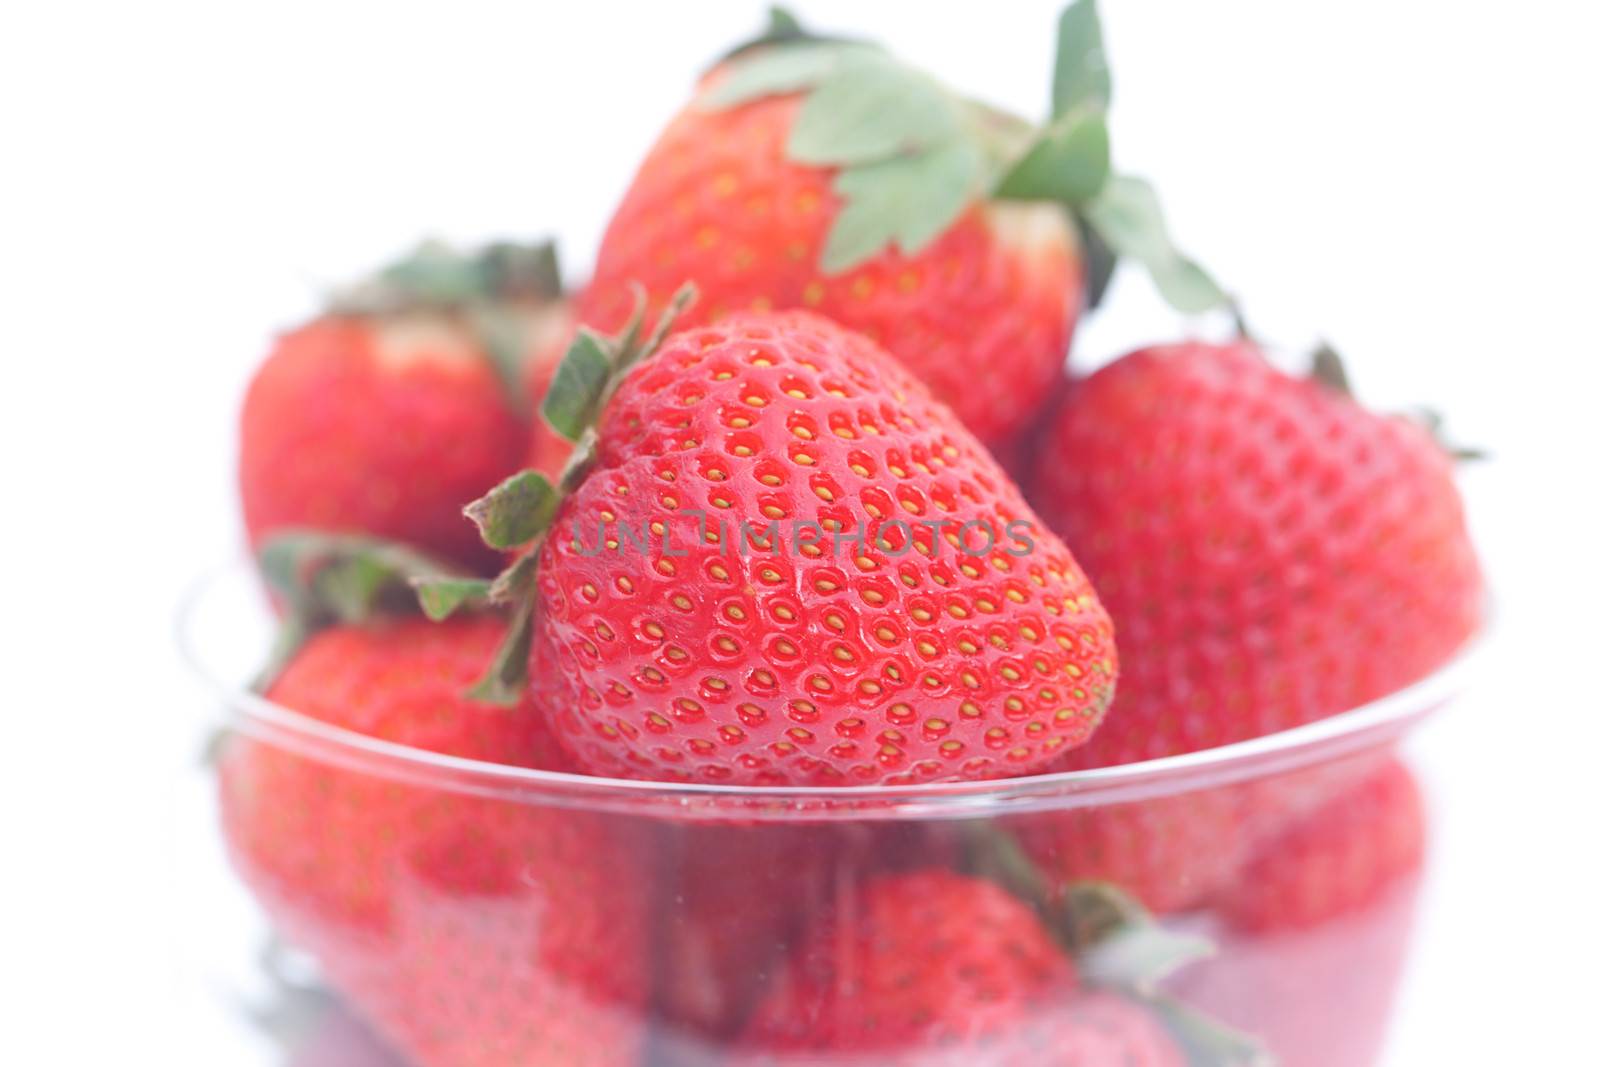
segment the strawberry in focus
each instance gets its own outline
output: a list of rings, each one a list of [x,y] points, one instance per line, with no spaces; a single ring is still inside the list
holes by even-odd
[[[318,958],[329,980],[390,1042],[427,1067],[480,1064],[491,1051],[503,1061],[539,1065],[618,1065],[635,1063],[648,971],[642,881],[632,871],[638,849],[615,820],[449,791],[440,783],[414,784],[378,763],[362,770],[240,735],[223,747],[219,763],[223,822],[234,863],[283,934]],[[266,698],[335,728],[447,755],[543,769],[568,768],[536,706],[494,707],[463,696],[505,634],[506,623],[494,616],[462,614],[442,623],[401,617],[324,629],[310,636],[265,692]]]
[[[560,329],[559,288],[550,247],[493,246],[474,259],[426,245],[410,259],[336,299],[328,312],[279,338],[249,385],[240,419],[239,483],[245,523],[253,547],[280,530],[293,528],[367,534],[412,544],[464,565],[492,570],[498,558],[483,546],[460,510],[486,488],[522,466],[528,457],[528,431],[515,386],[527,353],[549,346],[549,334]]]
[[[719,326],[679,332],[617,384],[595,427],[592,468],[561,504],[538,556],[532,670],[557,733],[582,767],[592,773],[716,782],[858,784],[995,777],[1036,771],[1089,736],[1109,700],[1117,673],[1110,621],[1064,545],[1038,524],[1013,484],[948,409],[870,340],[807,312],[732,316]]]

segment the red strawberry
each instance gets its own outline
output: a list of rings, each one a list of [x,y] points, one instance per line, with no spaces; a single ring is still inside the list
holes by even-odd
[[[532,655],[559,735],[585,768],[637,776],[754,783],[872,783],[1001,776],[1035,771],[1089,735],[1111,693],[1117,666],[1109,621],[1064,545],[1041,528],[1005,474],[944,406],[871,341],[807,312],[733,316],[717,327],[679,332],[616,386],[599,422],[592,469],[561,506],[537,560],[538,619]],[[473,507],[480,519],[527,486],[519,478]]]
[[[463,506],[524,463],[529,433],[505,384],[531,345],[546,344],[552,277],[525,269],[528,257],[549,259],[549,251],[492,248],[480,259],[467,259],[429,247],[370,285],[346,295],[330,312],[281,337],[249,386],[241,416],[239,474],[245,521],[252,544],[285,527],[371,534],[417,545],[460,563],[492,567],[494,560],[460,512]]]
[[[957,851],[927,824],[911,821],[790,823],[769,820],[750,824],[678,823],[662,828],[661,868],[652,881],[665,901],[657,942],[657,1007],[667,1027],[685,1047],[726,1039],[738,1031],[810,916],[827,910],[839,884],[854,884],[898,870],[927,866],[941,857],[955,858]]]
[[[1079,3],[1064,17],[1052,122],[1042,130],[961,97],[864,42],[820,40],[788,28],[719,64],[649,152],[607,231],[579,319],[604,330],[618,329],[631,310],[634,284],[661,296],[692,280],[705,297],[686,325],[702,325],[735,311],[808,308],[861,332],[890,349],[985,441],[1000,441],[1026,424],[1059,371],[1083,298],[1084,266],[1072,214],[1090,228],[1093,240],[1151,260],[1173,300],[1197,309],[1222,295],[1195,267],[1179,273],[1147,186],[1129,179],[1108,179],[1104,111],[1110,91],[1093,4]]]
[[[1218,953],[1177,980],[1185,998],[1262,1037],[1283,1067],[1360,1067],[1376,1062],[1406,954],[1425,836],[1424,813],[1416,784],[1402,763],[1391,758],[1370,774],[1346,785],[1314,812],[1294,822],[1280,836],[1258,845],[1240,877],[1219,896],[1218,907],[1224,923]]]
[[[1063,767],[1090,768],[1178,754],[1275,732],[1362,704],[1419,679],[1453,654],[1477,628],[1483,585],[1446,453],[1420,425],[1367,412],[1334,387],[1275,371],[1252,344],[1242,341],[1228,345],[1182,344],[1137,351],[1072,388],[1041,438],[1030,495],[1042,514],[1073,545],[1116,620],[1123,667],[1114,710],[1090,743],[1064,756]],[[1229,879],[1252,841],[1315,801],[1351,770],[1337,766],[1191,794],[1066,814],[1030,836],[1036,857],[1063,880],[1096,876],[1122,883],[1160,911],[1192,906]]]
[[[235,862],[271,917],[290,939],[318,957],[330,982],[390,1041],[427,1067],[497,1063],[619,1065],[636,1063],[647,974],[643,903],[636,842],[607,817],[449,791],[448,787],[339,763],[242,735],[224,749],[219,765],[224,825]],[[490,616],[457,616],[441,624],[403,618],[326,629],[310,637],[267,691],[267,698],[328,724],[375,738],[452,755],[531,767],[565,767],[537,708],[498,708],[468,700],[463,694],[506,633],[505,622]]]
[[[1032,909],[991,883],[940,870],[930,869],[881,879],[841,893],[833,910],[821,917],[797,947],[741,1039],[753,1065],[801,1052],[876,1053],[875,1062],[913,1062],[933,1051],[966,1052],[1028,1023],[1038,1010],[1069,995],[1076,984],[1074,969]]]
[[[1065,760],[1072,767],[1102,766],[1193,751],[1278,731],[1365,703],[1419,679],[1447,660],[1472,635],[1480,620],[1482,580],[1451,474],[1451,457],[1423,427],[1408,420],[1371,414],[1322,381],[1292,377],[1271,367],[1253,345],[1243,341],[1225,345],[1190,343],[1146,349],[1113,363],[1079,385],[1062,405],[1036,456],[1032,498],[1047,521],[1072,543],[1116,620],[1125,660],[1115,713],[1091,743]]]
[[[1261,934],[1316,926],[1374,903],[1387,889],[1420,869],[1424,855],[1425,815],[1418,786],[1404,764],[1392,758],[1257,849],[1237,881],[1221,898],[1220,907],[1228,922],[1237,929]]]

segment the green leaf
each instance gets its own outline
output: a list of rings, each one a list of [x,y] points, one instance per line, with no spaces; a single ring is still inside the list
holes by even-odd
[[[1082,218],[1117,256],[1135,260],[1145,267],[1166,300],[1180,312],[1195,313],[1227,304],[1227,295],[1201,267],[1178,250],[1173,243],[1153,188],[1145,180],[1125,175],[1112,176],[1098,196],[1081,206]]]
[[[1129,895],[1107,883],[1083,882],[1067,888],[1064,912],[1067,937],[1080,970],[1094,982],[1142,991],[1191,962],[1215,955],[1214,946],[1207,939],[1166,930]]]
[[[524,600],[513,614],[510,628],[487,672],[468,692],[470,698],[484,702],[504,706],[516,705],[527,682],[528,659],[533,633],[533,601],[531,597]]]
[[[1110,106],[1111,82],[1095,0],[1078,0],[1062,10],[1057,29],[1057,49],[1052,88],[1052,116],[1060,117],[1085,106],[1103,112]]]
[[[1098,195],[1108,181],[1110,170],[1109,138],[1104,113],[1080,110],[1057,119],[1044,129],[1029,150],[1001,179],[994,195],[1005,199],[1058,201],[1068,205],[1081,204]]]
[[[546,422],[559,434],[570,441],[576,441],[597,414],[598,404],[612,370],[612,359],[605,342],[589,329],[581,327],[558,368],[544,399],[541,412]]]
[[[1331,389],[1347,396],[1354,395],[1351,381],[1345,364],[1339,353],[1329,343],[1323,342],[1314,349],[1310,377]]]
[[[1272,1067],[1277,1061],[1259,1040],[1229,1027],[1168,996],[1152,996],[1141,999],[1154,1010],[1186,1054],[1186,1062],[1193,1067]]]
[[[444,621],[465,604],[488,600],[491,583],[483,579],[469,578],[426,577],[413,579],[411,583],[417,594],[418,600],[426,617],[433,621]]]
[[[1097,308],[1102,302],[1116,269],[1118,259],[1098,231],[1086,223],[1079,212],[1075,211],[1073,215],[1074,221],[1078,227],[1084,252],[1085,268],[1085,283],[1087,303],[1090,309]]]
[[[285,603],[286,613],[266,668],[256,682],[263,689],[316,629],[336,623],[361,623],[380,615],[413,613],[418,607],[412,587],[415,582],[464,578],[458,570],[409,547],[369,537],[308,530],[282,530],[264,541],[258,551],[258,563],[265,582]]]
[[[554,515],[560,500],[555,488],[543,473],[530,469],[511,476],[464,509],[466,514],[477,526],[484,542],[491,547],[502,550],[514,548],[530,542],[544,532]]]
[[[506,300],[527,299],[546,301],[561,298],[563,291],[558,252],[555,242],[549,239],[532,243],[494,242],[484,247],[476,256],[488,284],[490,295]]]
[[[1172,259],[1145,265],[1162,296],[1174,309],[1186,313],[1198,313],[1225,306],[1229,301],[1228,295],[1197,262],[1179,253]]]
[[[952,137],[958,130],[958,104],[933,79],[881,55],[870,60],[845,64],[829,74],[807,98],[791,130],[787,148],[790,159],[815,166],[844,166],[875,162],[915,150],[928,148]]]
[[[983,161],[981,149],[973,141],[960,137],[926,152],[842,170],[833,186],[844,202],[821,255],[821,270],[837,274],[868,260],[895,241],[904,254],[915,255],[953,224],[978,193]]]
[[[875,46],[858,42],[819,42],[797,41],[784,47],[757,50],[738,57],[726,77],[699,98],[699,106],[709,110],[730,108],[759,98],[796,92],[816,86],[841,66],[863,56],[881,52]]]

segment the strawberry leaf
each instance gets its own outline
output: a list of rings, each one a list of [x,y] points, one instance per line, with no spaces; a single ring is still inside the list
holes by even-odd
[[[1181,253],[1173,243],[1153,188],[1143,179],[1118,174],[1109,179],[1101,193],[1081,207],[1082,219],[1118,257],[1134,260],[1144,266],[1168,303],[1181,312],[1194,313],[1226,305],[1227,295],[1198,264]]]
[[[560,364],[543,401],[541,414],[550,427],[569,441],[576,441],[585,427],[593,421],[597,413],[599,401],[611,372],[612,360],[604,340],[586,328],[581,328]]]
[[[931,78],[880,55],[864,52],[860,59],[842,65],[810,92],[790,132],[787,151],[793,161],[816,166],[868,164],[935,145],[952,138],[958,131],[958,103]]]
[[[728,75],[701,96],[698,105],[709,110],[721,110],[769,96],[787,94],[815,87],[841,66],[865,55],[880,52],[875,46],[860,42],[813,42],[798,40],[784,47],[759,49],[734,59]]]
[[[963,138],[950,140],[929,151],[849,168],[836,176],[834,188],[844,201],[822,253],[820,266],[825,273],[837,273],[850,269],[877,254],[893,240],[907,256],[921,251],[954,222],[977,194],[983,169],[983,152],[975,142]]]
[[[554,516],[560,497],[547,477],[539,471],[528,469],[511,476],[464,509],[465,513],[477,526],[484,542],[492,548],[506,550],[526,544],[543,533]]]
[[[1129,895],[1106,883],[1082,882],[1067,888],[1063,917],[1066,936],[1082,973],[1097,983],[1135,990],[1145,990],[1185,965],[1214,954],[1214,946],[1206,939],[1166,930]]]
[[[1052,115],[1059,118],[1085,107],[1103,112],[1109,107],[1111,96],[1111,79],[1104,51],[1103,37],[1095,0],[1078,0],[1062,10],[1057,29],[1057,48],[1052,89]]]
[[[1069,205],[1081,204],[1098,195],[1108,180],[1110,168],[1109,139],[1104,113],[1097,110],[1078,110],[1058,118],[1044,129],[1028,151],[1000,180],[995,195],[1004,199],[1057,201]]]
[[[431,621],[442,621],[448,618],[464,605],[487,600],[491,589],[491,583],[483,579],[434,576],[412,579],[411,583],[424,613]]]
[[[1194,1067],[1273,1067],[1276,1061],[1259,1040],[1224,1025],[1168,996],[1159,995],[1142,998],[1157,1014],[1186,1054],[1186,1062]]]
[[[363,623],[381,615],[413,613],[417,607],[415,583],[470,580],[451,566],[405,546],[364,536],[335,534],[309,530],[285,530],[265,539],[258,551],[258,564],[264,580],[287,607],[268,664],[256,681],[263,689],[308,637],[322,627],[339,623]]]
[[[468,696],[482,702],[504,706],[516,705],[527,682],[528,660],[533,634],[533,599],[525,596],[512,615],[510,628],[485,675],[468,692]]]

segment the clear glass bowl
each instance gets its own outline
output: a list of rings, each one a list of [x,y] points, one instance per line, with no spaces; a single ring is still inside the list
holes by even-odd
[[[1460,690],[1473,650],[1418,683],[1381,700],[1298,729],[1214,750],[1120,767],[988,782],[868,788],[756,788],[597,779],[452,758],[337,729],[265,700],[243,688],[269,644],[273,622],[249,568],[238,564],[198,584],[179,621],[181,648],[227,711],[219,749],[222,825],[233,865],[283,939],[318,961],[319,980],[394,1051],[395,1062],[427,1067],[764,1064],[1085,1067],[1188,1062],[1178,1045],[1248,1039],[1283,1067],[1351,1067],[1375,1063],[1404,953],[1425,848],[1422,809],[1395,746],[1416,723]],[[1044,926],[1067,933],[1073,961],[1059,962]],[[339,1018],[327,1028],[343,1043],[361,1030]],[[313,1034],[298,1064],[320,1060]]]

